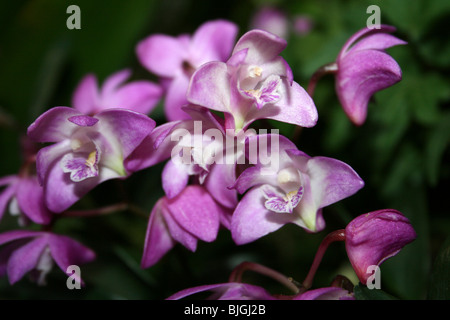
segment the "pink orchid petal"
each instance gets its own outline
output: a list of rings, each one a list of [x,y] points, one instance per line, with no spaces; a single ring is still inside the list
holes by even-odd
[[[383,52],[375,50],[364,50],[362,51],[353,51],[346,55],[338,64],[339,70],[337,74],[336,89],[344,110],[353,122],[357,125],[361,125],[366,119],[369,100],[373,94],[390,86],[400,81],[402,77],[402,73],[400,68],[396,61],[390,56]]]
[[[94,260],[96,256],[95,252],[78,242],[66,236],[61,235],[49,234],[48,239],[48,243],[51,255],[56,263],[63,272],[66,273],[67,269],[70,265],[77,265],[79,266],[90,262]]]
[[[220,164],[212,165],[204,184],[206,188],[214,198],[217,201],[222,205],[228,208],[235,208],[238,202],[236,190],[230,189],[228,187],[233,185],[236,179],[236,165],[224,163],[225,164]]]
[[[45,205],[44,194],[44,188],[40,185],[36,176],[32,176],[32,177],[20,179],[17,186],[19,191],[16,196],[21,211],[29,218],[34,222],[40,224],[46,224],[50,223],[53,214],[49,210]]]
[[[163,199],[160,199],[155,205],[150,215],[145,238],[143,254],[141,262],[141,268],[149,268],[155,264],[171,249],[172,249],[175,243],[169,232],[169,231],[163,217],[162,212]]]
[[[99,131],[101,134],[109,139],[114,139],[120,147],[121,155],[123,159],[129,156],[134,149],[136,149],[148,134],[154,129],[156,124],[154,120],[143,114],[128,110],[120,109],[112,109],[103,111],[96,115],[99,120]]]
[[[263,191],[259,188],[254,188],[247,192],[237,206],[232,217],[231,227],[232,237],[235,243],[239,245],[245,244],[256,240],[268,234],[277,230],[287,223],[293,222],[294,219],[292,215],[276,213],[270,211],[265,208]]]
[[[17,187],[17,183],[19,182],[12,181],[10,185],[0,192],[0,220],[1,220],[10,200],[13,198],[16,193]]]
[[[8,278],[11,285],[15,283],[21,279],[25,274],[35,268],[43,251],[48,244],[48,239],[46,235],[38,237],[19,248],[12,253],[8,260],[7,269]]]
[[[220,62],[210,62],[205,64],[192,75],[189,87],[187,93],[187,98],[190,103],[206,107],[213,110],[224,112],[228,112],[230,107],[230,82],[227,64]]]
[[[247,56],[246,61],[258,65],[271,60],[278,56],[285,48],[287,45],[287,41],[269,32],[255,29],[247,32],[239,39],[235,46],[233,50],[233,54],[243,49],[248,48],[248,52]]]
[[[368,270],[368,267],[373,265],[378,266],[387,259],[395,255],[406,245],[411,242],[416,238],[416,234],[410,222],[401,212],[391,209],[383,209],[364,214],[357,217],[349,223],[345,229],[345,242],[347,254],[352,265],[361,283],[365,284],[373,271]]]
[[[155,34],[139,42],[136,48],[136,53],[141,64],[150,71],[159,76],[166,77],[173,77],[182,67],[182,63],[186,56],[186,48],[183,42],[174,37],[160,34]]]
[[[166,94],[164,107],[165,107],[164,111],[167,119],[169,121],[183,120],[190,119],[190,116],[183,111],[182,108],[189,103],[186,96],[189,85],[190,78],[183,74],[178,74],[173,80],[169,86]]]
[[[185,188],[183,192],[179,194],[176,198],[168,200],[168,207],[173,218],[186,230],[200,239],[206,242],[210,242],[216,239],[220,223],[219,216],[221,209],[205,189],[200,186],[192,185]]]
[[[166,194],[169,199],[173,198],[179,194],[188,184],[189,176],[183,164],[179,164],[171,160],[169,160],[164,167],[162,174],[162,186]]]
[[[97,79],[94,74],[87,74],[80,82],[74,92],[72,99],[72,106],[79,111],[84,114],[93,114],[97,113],[99,102],[99,96]]]
[[[122,108],[145,114],[149,114],[158,103],[162,96],[162,88],[158,85],[149,81],[139,80],[141,81],[134,81],[126,84],[117,89],[113,94],[104,97],[105,101],[103,103],[110,108]]]
[[[201,25],[196,31],[192,37],[192,41],[191,46],[192,50],[193,60],[197,62],[199,66],[204,63],[211,61],[226,61],[229,57],[234,45],[238,29],[237,25],[231,22],[224,20],[216,20],[212,21],[209,21]]]
[[[37,142],[58,142],[65,139],[69,139],[75,130],[79,129],[79,126],[67,120],[71,117],[80,115],[80,112],[74,109],[67,107],[55,107],[45,112],[40,116],[28,127],[27,134],[33,140]]]

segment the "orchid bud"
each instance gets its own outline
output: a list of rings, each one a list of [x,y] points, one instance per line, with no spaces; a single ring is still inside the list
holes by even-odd
[[[406,245],[411,242],[416,238],[416,234],[409,220],[403,214],[396,210],[390,209],[384,209],[367,213],[359,216],[350,222],[345,229],[345,236],[346,250],[351,263],[361,283],[365,284],[373,272],[369,272],[371,266],[379,266],[387,259],[395,255]]]

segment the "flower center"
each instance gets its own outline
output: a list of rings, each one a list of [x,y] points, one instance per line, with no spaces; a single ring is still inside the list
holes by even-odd
[[[258,83],[258,84],[254,89],[244,90],[244,94],[253,99],[255,104],[258,109],[261,109],[264,105],[277,102],[280,100],[281,96],[279,92],[279,88],[281,84],[281,78],[276,75],[271,75],[266,79],[262,82]]]
[[[78,152],[71,152],[62,157],[61,164],[64,173],[70,173],[70,179],[74,182],[79,182],[89,178],[98,176],[99,172],[98,165],[100,158],[100,150],[94,146],[90,146],[91,148],[94,147],[95,149],[91,151],[82,151],[82,149],[85,149],[85,146],[80,146],[74,150],[81,150]]]

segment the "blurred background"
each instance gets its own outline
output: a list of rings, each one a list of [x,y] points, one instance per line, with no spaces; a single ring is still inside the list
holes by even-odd
[[[450,190],[449,142],[450,138],[450,42],[447,35],[450,25],[450,2],[446,0],[383,0],[357,0],[239,1],[173,0],[161,1],[18,0],[0,1],[0,176],[16,174],[22,161],[19,140],[31,123],[44,111],[55,106],[70,106],[72,92],[85,73],[94,72],[101,82],[109,75],[123,68],[132,68],[134,79],[157,79],[139,65],[135,53],[135,45],[153,32],[175,35],[194,32],[203,22],[218,18],[228,19],[239,25],[241,35],[250,29],[253,16],[263,7],[270,6],[284,13],[288,22],[287,47],[282,54],[293,70],[295,81],[306,87],[310,77],[317,68],[334,60],[345,41],[354,33],[365,26],[370,15],[366,11],[369,5],[378,5],[381,10],[381,23],[396,26],[396,36],[409,44],[388,49],[403,70],[403,81],[376,94],[370,104],[366,123],[359,128],[352,125],[342,110],[334,90],[334,77],[324,77],[317,86],[314,98],[319,114],[317,127],[303,130],[297,143],[299,148],[312,156],[325,156],[339,159],[351,165],[365,181],[365,187],[355,195],[323,209],[327,228],[318,234],[308,234],[301,228],[289,225],[248,245],[236,246],[227,230],[222,230],[214,243],[199,242],[197,251],[193,254],[179,244],[154,267],[142,270],[140,264],[149,213],[158,198],[163,195],[160,179],[162,164],[142,171],[123,181],[109,181],[97,187],[75,207],[89,209],[116,203],[118,199],[128,199],[137,209],[117,212],[107,216],[59,219],[54,226],[55,232],[71,236],[97,252],[97,260],[81,268],[86,287],[80,290],[67,290],[66,285],[67,276],[56,267],[48,276],[46,286],[37,286],[26,277],[11,287],[5,277],[0,279],[0,299],[163,299],[183,288],[226,281],[232,269],[243,261],[253,261],[274,269],[301,282],[307,273],[320,242],[327,233],[344,227],[353,217],[378,209],[395,208],[409,218],[418,235],[417,239],[381,266],[382,290],[399,299],[449,299],[450,265],[450,206],[446,199]],[[314,287],[327,286],[337,274],[344,274],[357,284],[346,255],[343,242],[330,245],[315,279]],[[246,281],[263,286],[274,292],[286,293],[284,288],[268,279],[251,273],[245,273]],[[68,30],[66,7],[74,4],[81,8],[81,29]],[[19,228],[17,219],[6,213],[0,223],[0,232]],[[160,124],[165,121],[161,103],[150,115]],[[271,123],[289,137],[294,130],[291,125]]]

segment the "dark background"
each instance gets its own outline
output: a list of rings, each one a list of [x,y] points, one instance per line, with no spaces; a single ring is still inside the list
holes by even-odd
[[[450,44],[449,40],[450,2],[445,0],[346,1],[332,0],[276,1],[215,1],[181,0],[159,1],[93,1],[33,0],[29,1],[1,1],[0,10],[0,176],[17,173],[21,161],[18,140],[37,116],[53,106],[69,106],[74,88],[86,73],[94,72],[101,82],[109,75],[123,68],[132,68],[134,79],[157,79],[138,64],[134,49],[140,40],[153,33],[175,35],[194,32],[203,22],[218,18],[228,19],[240,25],[240,36],[247,31],[252,17],[258,8],[270,4],[284,11],[291,21],[300,14],[309,16],[314,23],[312,31],[303,36],[291,32],[283,56],[293,69],[295,80],[305,88],[312,73],[323,64],[334,61],[342,45],[354,33],[366,25],[368,5],[377,4],[381,10],[381,22],[397,27],[396,36],[407,41],[409,45],[395,47],[388,50],[403,69],[403,81],[376,94],[370,104],[367,122],[362,127],[354,127],[346,117],[336,97],[333,77],[325,77],[319,83],[314,97],[319,114],[317,127],[304,130],[297,143],[299,148],[312,156],[326,156],[339,159],[351,165],[365,181],[366,186],[355,195],[324,209],[327,228],[318,234],[309,234],[299,227],[289,225],[251,244],[236,247],[227,230],[220,231],[217,241],[210,243],[200,242],[194,255],[179,244],[155,266],[145,270],[139,267],[149,212],[162,193],[160,178],[162,164],[140,172],[123,181],[109,181],[99,186],[77,204],[77,208],[88,209],[115,203],[119,199],[128,199],[138,208],[100,217],[60,219],[54,227],[55,232],[69,235],[95,250],[98,256],[95,261],[81,268],[86,285],[82,290],[67,290],[66,275],[56,267],[49,275],[46,287],[39,287],[25,278],[11,287],[6,278],[0,279],[0,299],[163,299],[177,291],[188,287],[226,281],[233,267],[246,260],[260,263],[301,281],[306,275],[320,241],[328,232],[342,228],[355,216],[374,210],[388,208],[398,209],[409,218],[418,235],[417,239],[381,266],[382,290],[400,299],[449,299],[448,237],[450,228],[449,192],[450,88]],[[314,287],[327,286],[336,274],[344,274],[355,281],[342,243],[335,243],[329,249],[315,279]],[[73,3],[81,8],[81,30],[68,30],[66,8]],[[263,277],[246,272],[246,280],[275,292],[285,289]],[[17,220],[6,213],[0,224],[0,232],[18,228]],[[160,124],[164,122],[161,102],[150,116]],[[292,125],[271,123],[285,135],[292,134]]]

